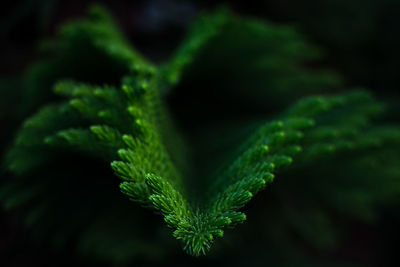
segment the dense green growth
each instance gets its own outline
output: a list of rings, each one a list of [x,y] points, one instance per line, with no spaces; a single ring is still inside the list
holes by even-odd
[[[21,108],[27,113],[39,109],[24,122],[6,159],[8,169],[16,175],[0,187],[0,200],[6,209],[19,208],[27,224],[61,245],[77,232],[84,232],[78,239],[78,249],[87,254],[94,254],[112,261],[127,262],[138,255],[161,256],[171,249],[161,234],[142,233],[140,228],[154,220],[150,213],[140,217],[136,207],[114,193],[117,186],[108,166],[121,178],[120,190],[132,201],[160,213],[176,239],[182,240],[185,252],[197,256],[207,253],[215,239],[223,236],[225,230],[245,221],[246,216],[242,208],[261,190],[268,186],[264,228],[259,230],[263,237],[292,248],[298,238],[317,248],[333,247],[345,227],[334,219],[339,215],[348,220],[374,221],[378,206],[395,200],[400,191],[399,145],[400,128],[377,120],[386,107],[363,89],[339,91],[340,80],[332,71],[308,69],[305,64],[320,59],[321,53],[292,28],[277,26],[238,17],[225,9],[200,17],[170,60],[160,65],[152,64],[128,44],[108,14],[96,6],[88,19],[65,25],[56,40],[46,42],[44,48],[53,56],[34,65],[22,80]],[[168,97],[181,93],[203,95],[204,102],[194,104],[195,111],[185,117],[177,111],[167,101]],[[245,116],[234,120],[239,113]]]

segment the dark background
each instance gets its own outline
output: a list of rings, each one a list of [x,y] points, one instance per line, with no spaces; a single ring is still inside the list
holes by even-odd
[[[166,59],[181,40],[188,25],[201,10],[211,9],[224,3],[228,4],[236,13],[254,16],[276,23],[294,25],[312,41],[324,49],[325,57],[322,64],[330,67],[342,75],[346,86],[363,86],[368,88],[385,101],[398,103],[399,91],[397,87],[399,83],[400,55],[400,0],[313,0],[301,1],[295,0],[253,1],[207,1],[201,0],[174,1],[148,0],[146,1],[96,1],[108,7],[115,16],[131,42],[151,60],[158,62]],[[54,35],[59,25],[71,19],[83,16],[92,1],[34,0],[4,1],[0,4],[0,33],[1,37],[0,50],[0,78],[22,73],[37,56],[36,49],[40,40]],[[0,212],[0,261],[9,266],[66,266],[86,263],[84,259],[75,259],[66,249],[61,255],[46,248],[36,248],[29,245],[29,234],[27,230],[15,223],[11,213]],[[2,152],[13,135],[13,131],[7,130],[16,128],[3,118],[1,122],[0,147]],[[362,253],[368,253],[370,244],[365,244],[366,249],[362,252],[355,251],[351,257],[365,258],[372,261],[377,259]],[[386,261],[381,259],[376,260],[387,266],[394,256],[389,249],[379,256],[386,257]],[[395,226],[399,221],[399,217],[390,213],[385,216]],[[394,242],[389,231],[387,235],[388,243]],[[63,259],[55,264],[55,259]],[[371,229],[360,229],[367,232]],[[390,249],[395,250],[394,244]],[[399,109],[395,104],[394,109]]]

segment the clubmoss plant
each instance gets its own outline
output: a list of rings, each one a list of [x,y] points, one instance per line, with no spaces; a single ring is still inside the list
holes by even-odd
[[[64,25],[55,40],[44,42],[43,47],[52,56],[35,64],[20,82],[21,92],[20,112],[29,115],[16,135],[15,141],[6,158],[6,166],[15,176],[5,181],[0,189],[0,200],[5,208],[19,210],[26,223],[38,231],[40,237],[47,236],[61,246],[73,235],[78,235],[77,246],[81,251],[114,261],[127,262],[138,255],[163,256],[171,249],[161,234],[142,234],[140,228],[156,218],[146,213],[145,217],[136,216],[139,206],[159,213],[175,238],[181,241],[186,252],[195,256],[205,255],[216,239],[223,237],[226,230],[244,222],[246,218],[243,207],[257,194],[268,186],[268,202],[263,214],[265,227],[259,230],[263,238],[294,247],[298,238],[318,248],[333,247],[344,229],[334,216],[373,222],[377,215],[377,206],[393,201],[400,191],[399,147],[400,127],[379,121],[386,107],[363,88],[341,90],[341,80],[334,72],[306,67],[309,62],[319,61],[322,52],[291,27],[278,26],[252,19],[239,17],[225,9],[200,16],[170,59],[162,64],[153,64],[130,45],[107,12],[96,5],[88,18]],[[175,102],[168,99],[181,95],[203,95],[187,116],[173,106]],[[120,190],[132,203],[114,193],[118,183],[111,171],[120,179]],[[108,243],[114,249],[110,250],[98,245]]]

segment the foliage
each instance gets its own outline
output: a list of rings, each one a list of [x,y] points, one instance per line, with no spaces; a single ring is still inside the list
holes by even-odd
[[[396,201],[400,188],[398,156],[400,128],[376,120],[384,112],[385,106],[363,89],[346,90],[337,94],[340,79],[331,71],[306,68],[306,63],[317,60],[322,54],[292,28],[277,26],[250,19],[237,17],[226,9],[200,17],[169,61],[160,65],[152,64],[128,44],[109,15],[96,6],[88,19],[68,24],[61,29],[59,38],[44,45],[54,56],[34,65],[23,81],[25,89],[23,107],[29,110],[42,107],[24,122],[6,159],[8,169],[16,176],[5,182],[0,191],[0,198],[5,208],[19,208],[27,224],[37,229],[39,238],[45,233],[61,245],[78,233],[78,247],[84,253],[123,263],[140,256],[162,256],[171,250],[161,228],[153,234],[139,232],[155,218],[121,198],[115,192],[116,185],[107,165],[121,178],[120,190],[131,200],[162,215],[167,226],[172,229],[174,238],[182,241],[185,252],[197,256],[207,253],[215,239],[224,236],[224,231],[247,220],[243,208],[258,192],[268,186],[269,201],[265,205],[265,227],[259,231],[263,237],[277,244],[295,248],[298,236],[306,243],[319,249],[335,247],[340,231],[345,231],[344,224],[335,222],[338,215],[348,220],[373,222],[377,215],[377,206]],[[167,98],[186,90],[183,94],[201,94],[206,102],[198,101],[192,113],[174,116],[174,106],[168,104]],[[205,134],[213,131],[221,134],[225,140]],[[240,113],[246,116],[235,121],[234,116]],[[101,243],[109,244],[111,251],[102,247]],[[242,110],[234,110],[232,103]]]

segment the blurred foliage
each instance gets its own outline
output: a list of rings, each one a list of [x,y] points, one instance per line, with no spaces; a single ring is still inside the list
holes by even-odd
[[[280,20],[295,24],[329,50],[328,62],[332,63],[344,73],[347,81],[351,83],[364,84],[371,86],[378,92],[385,92],[390,91],[398,94],[398,85],[397,70],[399,66],[398,58],[399,54],[398,47],[400,40],[396,30],[400,24],[399,17],[400,3],[395,0],[385,0],[379,1],[369,0],[365,1],[357,0],[353,1],[335,0],[320,1],[314,0],[301,1],[284,0],[282,1],[262,1],[262,11],[271,15],[278,14]]]

